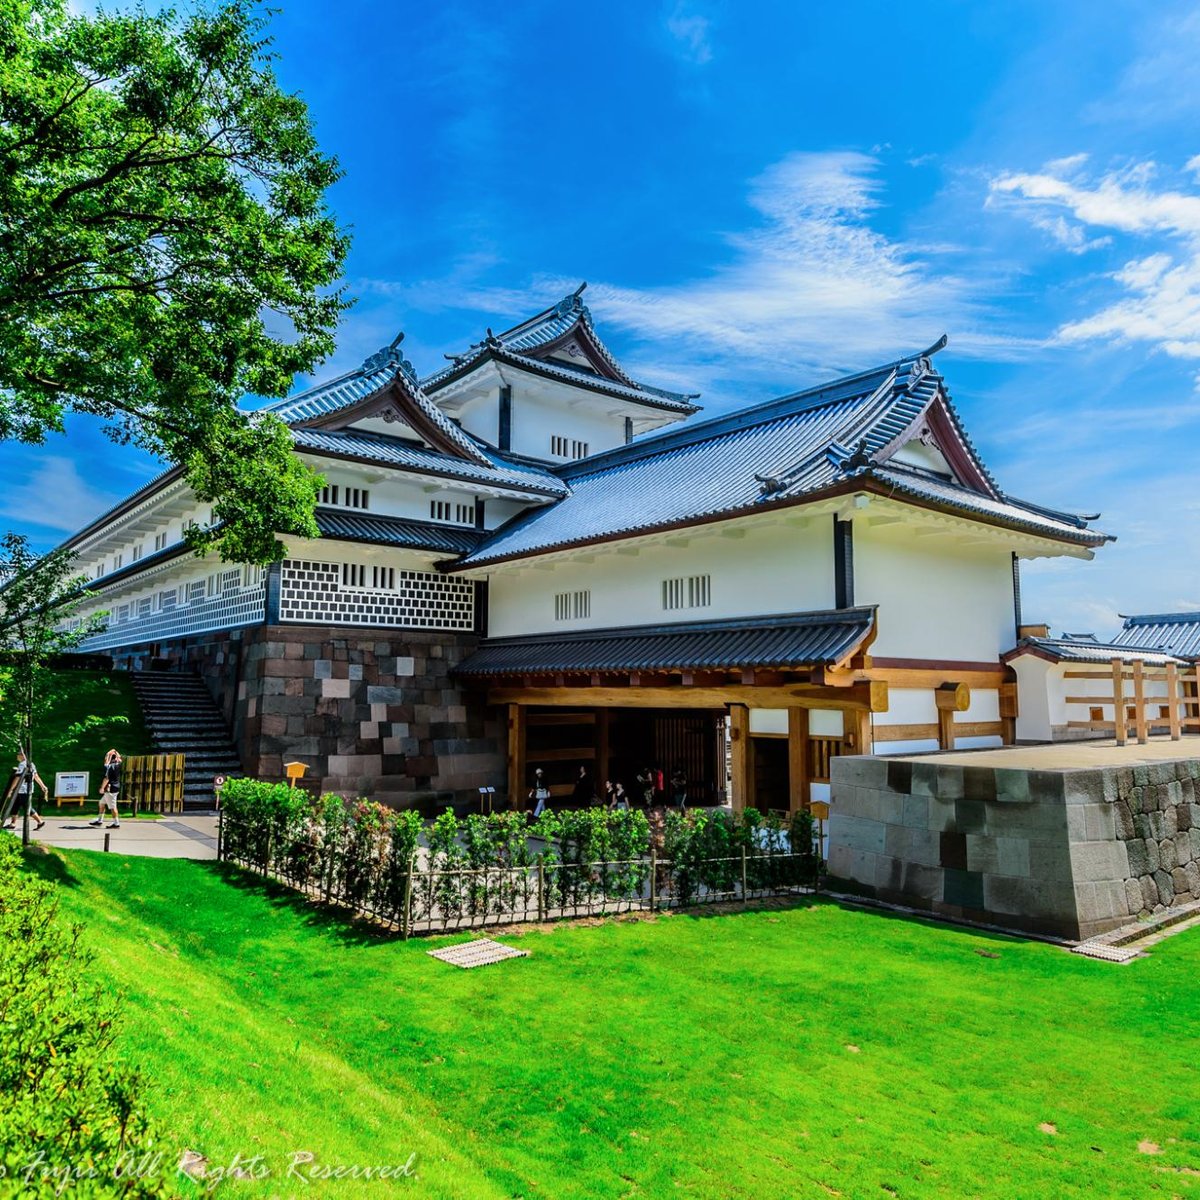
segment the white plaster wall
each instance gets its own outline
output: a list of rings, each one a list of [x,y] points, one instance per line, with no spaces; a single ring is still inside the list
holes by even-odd
[[[786,735],[788,731],[788,713],[786,709],[749,709],[749,725],[751,734],[765,734]]]
[[[589,393],[587,402],[581,401],[577,392],[556,401],[529,394],[518,384],[513,387],[512,409],[512,448],[514,452],[546,461],[563,462],[570,460],[551,454],[551,436],[558,435],[588,443],[588,457],[624,444],[624,420],[622,416],[608,415],[603,398]]]
[[[734,540],[714,533],[687,538],[687,546],[671,545],[669,536],[644,540],[636,557],[612,551],[552,561],[518,570],[500,565],[489,577],[489,635],[495,637],[616,626],[632,626],[808,611],[833,607],[833,565],[830,530],[823,520],[804,528],[782,525],[747,529],[745,536]],[[662,606],[662,580],[700,574],[711,574],[711,603],[708,607],[666,610]],[[591,591],[591,617],[583,620],[558,621],[554,619],[554,594],[578,590]]]
[[[1051,741],[1050,690],[1050,674],[1053,664],[1031,655],[1022,655],[1009,662],[1017,677],[1018,715],[1016,722],[1016,738],[1020,741]]]
[[[992,662],[1013,645],[1015,636],[1010,553],[1006,548],[970,547],[952,534],[920,539],[913,530],[897,526],[872,527],[860,518],[854,528],[855,602],[880,605],[879,634],[870,652],[877,657]]]

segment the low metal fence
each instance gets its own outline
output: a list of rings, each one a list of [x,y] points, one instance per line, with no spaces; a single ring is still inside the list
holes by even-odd
[[[407,861],[398,861],[383,852],[364,863],[348,861],[317,837],[293,839],[277,849],[269,829],[243,828],[222,815],[219,837],[218,857],[281,882],[321,902],[340,906],[399,931],[404,937],[493,926],[656,911],[818,892],[823,866],[817,845],[806,852],[767,847],[726,856],[672,861],[652,851],[644,856],[618,861],[561,862],[553,851],[529,863],[440,867],[423,850]]]

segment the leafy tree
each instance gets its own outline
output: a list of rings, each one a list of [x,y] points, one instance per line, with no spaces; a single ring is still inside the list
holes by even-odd
[[[75,614],[90,597],[83,577],[74,574],[73,554],[60,548],[42,557],[35,554],[21,535],[9,534],[0,539],[0,685],[0,743],[14,753],[19,747],[32,761],[36,736],[56,702],[62,699],[68,685],[53,668],[54,660],[75,650],[84,639],[102,629],[108,614],[100,611],[81,619]],[[38,740],[39,747],[70,745],[87,728],[106,719],[91,716]],[[28,811],[26,807],[23,837],[29,841]]]
[[[277,398],[334,348],[333,333],[346,300],[334,287],[349,243],[326,208],[325,191],[340,175],[336,161],[319,153],[306,105],[278,87],[264,18],[249,0],[226,0],[208,11],[71,14],[66,0],[0,0],[0,344],[0,436],[39,444],[74,411],[104,418],[109,435],[182,466],[199,499],[214,503],[214,522],[188,535],[196,550],[218,546],[225,559],[268,563],[284,553],[275,533],[316,536],[313,510],[319,479],[293,455],[290,436],[276,417],[240,414],[234,407],[245,393]]]

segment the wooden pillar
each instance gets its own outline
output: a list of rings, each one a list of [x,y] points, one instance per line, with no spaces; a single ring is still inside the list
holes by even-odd
[[[808,810],[811,800],[809,773],[809,714],[807,709],[794,707],[788,708],[789,811]]]
[[[744,810],[752,801],[749,792],[752,776],[752,762],[749,729],[749,710],[745,705],[734,704],[730,706],[731,770],[731,803],[735,813]]]
[[[1146,744],[1148,740],[1148,730],[1146,714],[1145,694],[1143,672],[1143,659],[1134,659],[1133,666],[1135,721],[1136,736],[1139,744]]]
[[[850,753],[856,755],[868,755],[873,753],[873,740],[871,726],[871,713],[865,709],[861,710],[844,710],[843,715],[844,740],[850,740],[854,743],[848,747]],[[849,734],[849,739],[844,736]]]
[[[524,706],[510,703],[508,719],[508,789],[510,807],[517,809],[525,809],[526,805],[525,759],[526,745],[526,711]]]
[[[1005,683],[1000,685],[998,699],[1002,730],[1002,740],[1004,745],[1013,745],[1016,740],[1016,721],[1019,714],[1019,701],[1016,683]]]
[[[605,783],[609,778],[610,738],[610,708],[601,707],[596,710],[595,718],[596,738],[596,772],[595,785],[597,797],[603,800]]]
[[[1172,662],[1166,665],[1166,675],[1167,701],[1170,734],[1171,740],[1180,740],[1181,734],[1180,711],[1180,684],[1176,664]]]
[[[1127,737],[1127,721],[1125,709],[1124,682],[1124,669],[1122,660],[1114,657],[1111,661],[1111,667],[1113,679],[1113,695],[1115,738],[1118,745],[1126,745]]]
[[[955,745],[954,713],[967,711],[970,704],[970,692],[967,684],[947,682],[934,690],[938,719],[939,747],[943,750],[953,750]]]

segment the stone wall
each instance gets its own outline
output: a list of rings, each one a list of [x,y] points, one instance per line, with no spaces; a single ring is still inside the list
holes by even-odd
[[[398,806],[477,802],[480,785],[504,790],[507,732],[504,715],[451,678],[451,669],[478,645],[476,635],[428,631],[383,632],[324,627],[260,626],[162,643],[157,648],[158,658],[201,674],[225,714],[246,773],[261,778],[281,778],[285,761],[302,760],[322,790],[366,796]],[[116,653],[118,664],[137,654],[136,648]]]
[[[1133,767],[1078,770],[1029,770],[947,764],[929,760],[845,758],[833,762],[829,876],[847,889],[937,913],[1070,938],[1085,938],[1129,922],[1146,913],[1200,897],[1200,805],[1196,804],[1200,760],[1184,760]]]

